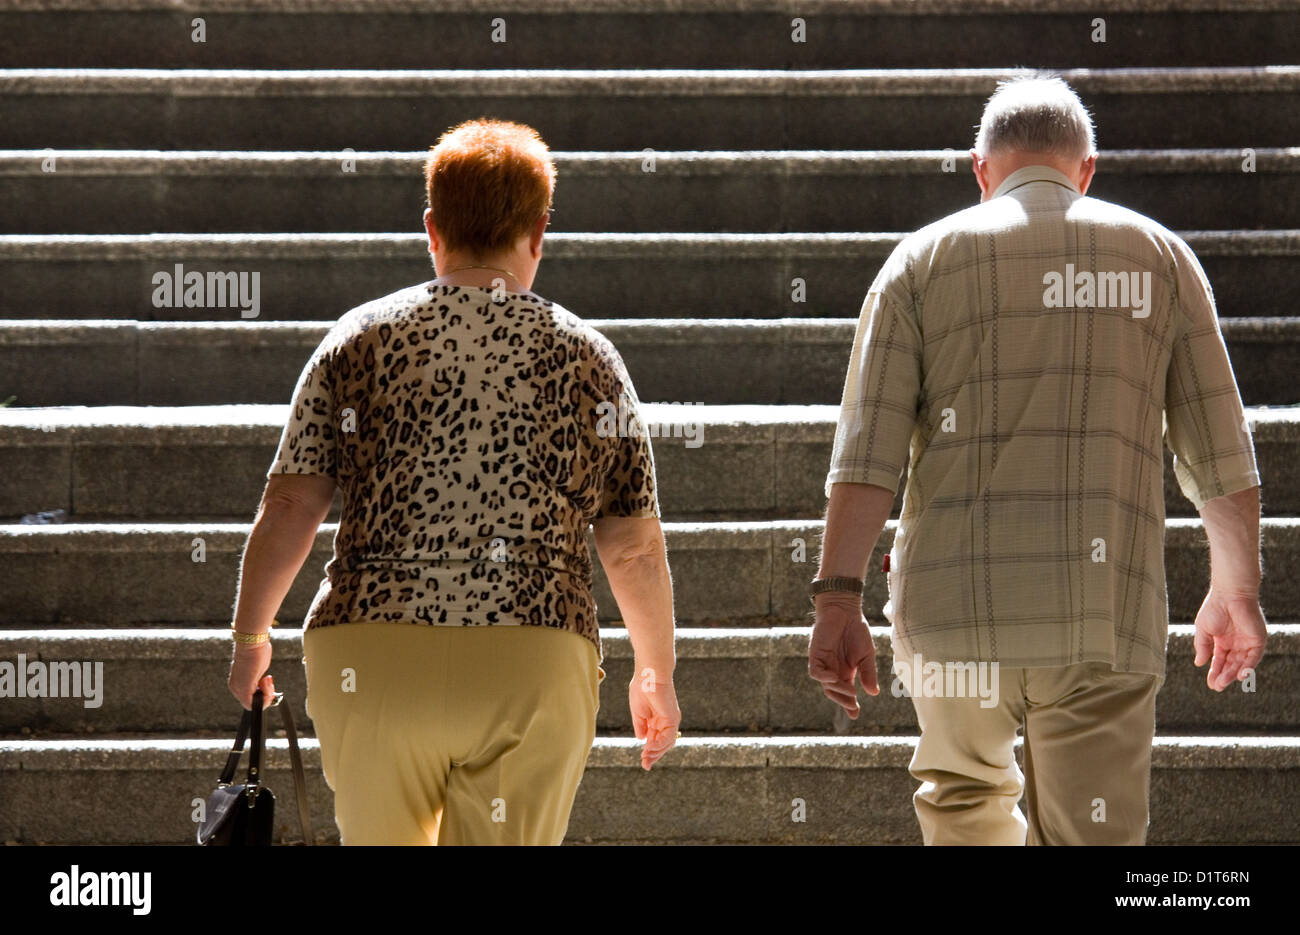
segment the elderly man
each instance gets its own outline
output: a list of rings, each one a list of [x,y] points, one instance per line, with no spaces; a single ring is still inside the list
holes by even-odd
[[[896,682],[912,698],[922,733],[909,770],[920,783],[914,804],[926,844],[1136,844],[1145,843],[1155,696],[1164,677],[1168,616],[1163,549],[1162,438],[1174,452],[1178,484],[1201,514],[1210,545],[1210,587],[1196,619],[1195,666],[1209,662],[1208,687],[1219,692],[1246,676],[1263,655],[1266,624],[1259,605],[1259,479],[1248,429],[1205,275],[1186,243],[1159,224],[1124,208],[1085,196],[1097,161],[1091,117],[1072,90],[1059,79],[1021,78],[1001,84],[986,106],[971,159],[983,202],[910,235],[899,245],[869,288],[854,341],[826,488],[829,500],[820,570],[810,589],[817,615],[810,646],[810,674],[852,718],[858,716],[855,675],[869,694],[878,694],[874,655],[860,600],[865,567],[892,506],[903,469],[909,469],[904,504],[886,569]],[[1023,774],[1013,754],[1016,732],[1024,727]]]

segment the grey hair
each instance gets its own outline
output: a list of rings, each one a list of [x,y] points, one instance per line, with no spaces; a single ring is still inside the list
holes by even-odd
[[[975,150],[982,157],[1001,151],[1014,151],[1051,153],[1067,158],[1084,158],[1095,154],[1095,134],[1091,116],[1073,89],[1060,78],[1035,75],[1024,75],[1001,81],[985,106],[975,143]]]

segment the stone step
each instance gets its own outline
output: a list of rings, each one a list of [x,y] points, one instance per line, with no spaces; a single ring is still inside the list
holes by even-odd
[[[138,148],[240,150],[424,150],[448,126],[482,114],[529,123],[557,150],[792,149],[914,149],[968,146],[984,102],[1009,69],[653,70],[585,69],[434,70],[58,69],[0,68],[0,148]],[[1300,66],[1276,64],[1268,67],[1151,68],[1072,68],[1061,72],[1095,114],[1103,144],[1110,148],[1288,146],[1300,137],[1300,111],[1291,105],[1300,82]]]
[[[202,405],[287,402],[302,367],[331,325],[326,322],[150,322],[111,320],[0,320],[0,401],[15,396],[15,406]],[[708,404],[838,404],[856,326],[856,319],[658,319],[587,319],[618,347],[643,401],[688,400]],[[1247,405],[1285,405],[1300,402],[1295,370],[1300,354],[1300,318],[1222,318],[1221,326],[1242,397]]]
[[[1138,0],[887,0],[803,2],[796,7],[774,0],[500,0],[488,4],[463,0],[320,0],[286,3],[276,0],[36,0],[0,1],[0,60],[14,66],[134,67],[385,68],[685,67],[952,67],[1000,65],[1009,62],[1047,66],[1186,65],[1243,65],[1292,61],[1300,40],[1300,15],[1294,0],[1177,0],[1155,4]],[[205,18],[204,42],[193,42],[193,17]],[[492,41],[496,16],[505,20],[505,41]],[[804,21],[805,41],[794,41],[795,15]],[[1104,18],[1104,43],[1097,32],[1096,17]]]
[[[81,627],[103,625],[228,626],[240,559],[251,525],[190,522],[133,524],[0,525],[0,626],[10,628]],[[808,612],[807,583],[814,576],[823,523],[812,519],[761,522],[664,523],[669,559],[673,574],[676,618],[680,626],[772,626],[803,622]],[[1200,519],[1173,518],[1166,521],[1165,557],[1169,614],[1174,621],[1193,621],[1208,586],[1209,555]],[[1265,612],[1273,620],[1300,620],[1300,517],[1266,518],[1261,524],[1264,576],[1260,598]],[[321,526],[312,552],[281,607],[278,617],[286,625],[300,624],[315,595],[332,551],[335,524]],[[593,591],[603,620],[618,619],[618,611],[598,562],[594,562]],[[867,580],[864,605],[875,614],[888,598],[884,576],[872,571]],[[867,567],[879,570],[883,555],[891,546],[896,522],[889,520]],[[208,482],[220,482],[227,472],[209,469]],[[202,489],[187,483],[185,489],[201,495]]]
[[[909,231],[979,202],[979,191],[969,168],[969,126],[979,118],[979,107],[923,145],[952,149],[884,150],[898,140],[865,137],[854,144],[875,149],[801,150],[766,127],[749,151],[716,151],[709,133],[678,139],[670,145],[699,147],[690,151],[672,150],[669,143],[643,135],[639,141],[589,139],[603,151],[562,151],[555,154],[558,177],[551,230],[572,233],[791,232]],[[427,152],[194,152],[0,149],[0,198],[11,207],[0,218],[0,234],[259,233],[422,232],[421,215],[425,202],[422,168]],[[1098,170],[1088,193],[1151,216],[1172,229],[1279,229],[1296,227],[1300,211],[1300,147],[1279,148],[1244,133],[1214,149],[1114,149],[1122,140],[1102,129]],[[380,142],[358,133],[348,146],[365,149]],[[443,124],[422,125],[433,143]],[[1184,145],[1171,139],[1142,144],[1163,147]],[[155,137],[141,142],[156,147],[164,142]],[[1259,127],[1279,122],[1269,116]],[[325,141],[303,140],[319,148]]]
[[[223,406],[88,407],[0,409],[0,476],[23,479],[0,488],[0,520],[15,522],[25,514],[60,509],[75,523],[241,520],[254,514],[288,414],[288,404]],[[645,404],[643,417],[652,434],[661,509],[668,519],[756,520],[819,517],[826,507],[823,490],[839,409],[837,405],[807,406],[754,405],[714,406],[684,401]],[[1300,438],[1300,407],[1248,410],[1263,485],[1265,516],[1300,516],[1300,483],[1291,467]],[[1164,450],[1167,515],[1196,515],[1176,485],[1170,451]]]
[[[161,272],[229,272],[257,273],[258,320],[331,322],[348,309],[394,290],[397,284],[421,282],[434,276],[423,234],[0,235],[0,316],[9,319],[125,319],[147,321],[239,321],[252,312],[229,300],[224,307],[173,307],[161,298],[155,307],[155,276]],[[548,235],[535,290],[586,317],[615,319],[816,318],[856,319],[869,282],[903,235],[899,233],[652,233],[612,234],[559,232]],[[1300,258],[1300,230],[1181,231],[1208,274],[1222,318],[1292,315],[1300,305],[1300,279],[1292,274]],[[647,284],[671,282],[670,299]],[[79,282],[75,302],[69,302],[69,277]]]
[[[630,737],[598,737],[593,745],[568,828],[569,841],[676,840],[763,843],[921,843],[910,798],[918,784],[906,772],[916,738],[779,736],[685,736],[648,775],[639,767],[639,743]],[[22,843],[193,843],[195,834],[194,810],[211,793],[229,748],[229,737],[209,738],[0,741],[0,840]],[[1294,791],[1300,786],[1300,737],[1175,737],[1158,737],[1153,744],[1149,843],[1300,843],[1300,816]],[[299,840],[286,741],[270,739],[263,772],[266,783],[278,794],[277,839]],[[331,794],[321,773],[318,743],[308,738],[302,742],[314,831],[324,840],[337,841]]]
[[[16,739],[41,739],[44,735],[221,732],[229,727],[231,698],[225,684],[230,662],[230,636],[218,629],[118,629],[0,630],[0,660],[18,667],[20,660],[103,664],[99,676],[72,698],[7,697],[0,709],[0,735]],[[863,713],[856,722],[840,714],[807,674],[808,627],[725,629],[681,628],[676,633],[677,668],[673,678],[685,717],[684,732],[814,733],[868,735],[918,732],[911,700],[893,692],[889,630],[884,626],[873,628],[881,693],[875,700],[862,695]],[[1300,623],[1274,623],[1253,691],[1212,692],[1205,684],[1207,668],[1194,668],[1193,626],[1171,624],[1166,679],[1158,696],[1157,723],[1160,735],[1300,733],[1300,701],[1291,689],[1300,675]],[[634,674],[632,646],[620,626],[602,631],[606,677],[602,685],[598,728],[607,731],[630,731],[626,689]],[[306,689],[300,630],[276,631],[273,669],[277,690],[285,692],[301,730],[312,731],[304,706]]]

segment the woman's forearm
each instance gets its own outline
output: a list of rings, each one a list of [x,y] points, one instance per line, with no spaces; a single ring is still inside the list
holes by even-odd
[[[632,645],[638,671],[651,667],[659,677],[671,677],[675,664],[672,583],[665,552],[644,555],[625,561],[618,561],[606,566],[606,574],[615,597]]]
[[[267,498],[263,503],[255,520],[243,555],[237,591],[234,623],[237,630],[250,633],[267,631],[303,564],[311,552],[321,520],[315,511],[300,504]]]

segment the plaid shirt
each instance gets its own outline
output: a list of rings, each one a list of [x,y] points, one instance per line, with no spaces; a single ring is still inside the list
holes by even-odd
[[[1009,666],[1056,666],[1104,660],[1118,670],[1164,675],[1168,611],[1164,559],[1163,440],[1172,448],[1180,489],[1196,504],[1260,484],[1253,448],[1207,280],[1193,253],[1177,235],[1126,208],[1082,196],[1062,173],[1033,165],[1010,174],[987,202],[947,217],[906,238],[881,269],[864,301],[849,364],[827,483],[868,483],[897,491],[901,473],[909,468],[904,503],[890,557],[886,608],[899,651],[941,661],[996,661]]]

